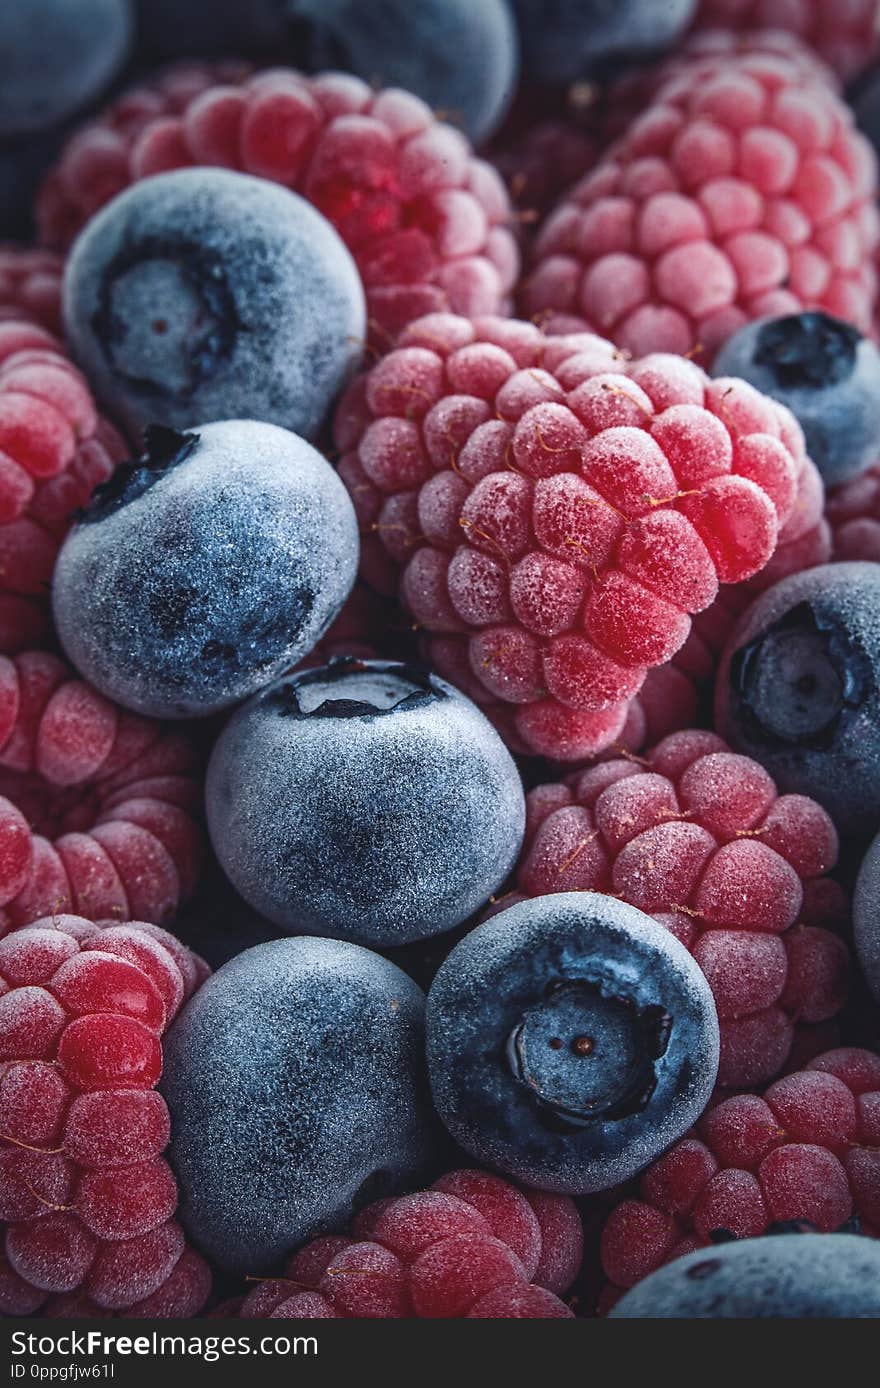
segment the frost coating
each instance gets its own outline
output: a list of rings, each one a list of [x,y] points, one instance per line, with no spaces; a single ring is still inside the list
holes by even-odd
[[[862,862],[853,899],[853,926],[856,949],[864,976],[875,998],[880,1002],[880,833],[872,842]]]
[[[486,902],[513,868],[524,830],[524,797],[516,766],[497,734],[476,706],[444,681],[417,668],[390,663],[344,660],[277,680],[233,716],[216,743],[207,773],[206,802],[210,834],[223,870],[250,905],[288,931],[337,936],[384,948],[433,935],[456,926]]]
[[[868,1237],[846,1234],[791,1233],[727,1242],[711,1248],[700,1248],[658,1269],[627,1292],[610,1313],[612,1318],[880,1318],[880,1244]]]
[[[279,185],[228,170],[200,167],[159,175],[127,189],[97,214],[75,243],[64,278],[64,316],[72,350],[107,408],[134,434],[152,421],[183,430],[208,421],[233,417],[264,419],[311,437],[317,431],[332,401],[359,359],[366,326],[363,290],[353,260],[331,225],[305,200]]]
[[[716,688],[716,728],[736,750],[754,757],[768,770],[781,790],[809,795],[826,807],[841,833],[865,836],[880,818],[880,565],[852,562],[819,567],[785,578],[758,598],[736,624],[723,656]]]
[[[346,1225],[357,1207],[417,1182],[433,1134],[423,1075],[423,993],[400,969],[369,951],[335,940],[303,938],[272,941],[239,954],[208,981],[165,1038],[165,1066],[162,1089],[171,1113],[173,1139],[169,1156],[181,1186],[180,1216],[195,1244],[225,1270],[241,1274],[265,1274],[307,1237]]]
[[[205,715],[243,699],[308,653],[334,619],[353,585],[358,555],[356,522],[348,495],[330,465],[310,444],[273,424],[225,420],[184,435],[161,429],[148,430],[149,451],[141,460],[122,466],[96,494],[59,553],[53,584],[54,613],[61,642],[79,671],[109,697],[136,711],[166,718]]]
[[[709,1100],[718,1066],[719,1038],[714,1002],[702,972],[678,940],[640,911],[616,899],[593,893],[561,893],[518,903],[472,931],[447,957],[430,988],[427,1011],[428,1069],[436,1109],[455,1139],[473,1156],[537,1188],[576,1194],[611,1188],[640,1170],[688,1129]]]

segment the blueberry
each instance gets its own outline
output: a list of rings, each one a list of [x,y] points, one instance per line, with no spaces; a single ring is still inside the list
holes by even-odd
[[[563,86],[591,73],[603,74],[608,60],[644,56],[669,46],[684,32],[696,10],[696,0],[609,0],[512,0],[519,25],[524,69],[527,77],[536,82]]]
[[[130,0],[6,0],[0,7],[0,139],[28,135],[54,127],[94,100],[112,80],[127,58],[133,27]]]
[[[853,901],[853,927],[855,944],[862,971],[869,987],[875,998],[880,1004],[880,833],[871,843],[864,857],[857,880]]]
[[[185,717],[209,714],[245,698],[309,652],[338,613],[354,582],[358,557],[357,524],[349,497],[333,468],[309,443],[274,425],[250,421],[224,421],[184,435],[157,426],[148,430],[148,452],[135,462],[121,465],[109,482],[98,488],[84,514],[68,535],[57,560],[53,584],[54,613],[61,642],[75,667],[106,695],[129,708],[155,716]]]
[[[746,325],[723,345],[714,362],[713,376],[739,376],[788,407],[803,427],[808,452],[828,485],[835,485],[859,473],[876,461],[880,450],[880,354],[874,344],[848,323],[816,310],[784,317],[760,320]]]
[[[64,316],[73,352],[109,412],[133,433],[153,422],[184,430],[215,419],[260,418],[312,438],[360,355],[365,328],[364,294],[354,262],[331,225],[302,198],[277,184],[224,169],[199,167],[163,174],[134,184],[102,209],[83,230],[71,253],[64,281]]]
[[[149,64],[185,57],[232,56],[239,58],[271,58],[275,63],[286,61],[289,55],[283,51],[286,25],[285,15],[287,0],[211,0],[209,9],[206,0],[134,0],[137,20],[137,55]]]
[[[810,795],[826,807],[841,832],[858,837],[872,831],[880,820],[880,564],[851,562],[818,567],[785,578],[761,595],[739,620],[731,634],[719,668],[716,690],[716,729],[736,749],[763,763],[782,791]]]
[[[521,901],[474,929],[441,964],[427,997],[427,1049],[430,1080],[436,1111],[457,1142],[474,1157],[532,1186],[557,1192],[586,1193],[609,1188],[630,1178],[681,1136],[702,1112],[714,1086],[719,1054],[718,1024],[713,998],[703,974],[686,949],[668,931],[634,907],[608,896],[576,891]]]
[[[722,1318],[745,1319],[788,1318],[880,1318],[880,1244],[871,1238],[850,1234],[789,1233],[734,1241],[693,1251],[668,1263],[631,1288],[610,1312],[611,1318]]]
[[[209,830],[219,861],[239,893],[261,913],[290,932],[329,935],[385,948],[451,930],[484,904],[513,868],[524,832],[524,796],[515,764],[496,732],[475,705],[444,681],[412,665],[343,659],[321,668],[288,676],[265,689],[232,717],[215,745],[207,774],[206,797]]]
[[[880,154],[880,68],[875,67],[858,82],[856,91],[850,96],[858,125],[874,147],[876,152]]]
[[[161,1087],[171,1113],[172,1139],[169,1156],[180,1186],[180,1217],[195,1246],[225,1271],[255,1275],[268,1272],[304,1239],[325,1230],[345,1228],[355,1208],[416,1182],[428,1158],[433,1131],[423,1067],[424,995],[397,967],[369,951],[337,940],[301,938],[272,941],[243,952],[212,976],[189,1003],[163,1041],[164,1073]]]

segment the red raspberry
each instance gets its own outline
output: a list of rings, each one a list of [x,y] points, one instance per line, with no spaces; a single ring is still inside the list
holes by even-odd
[[[184,735],[166,732],[162,725],[118,708],[76,676],[64,662],[45,651],[31,651],[11,659],[0,655],[0,935],[50,913],[72,911],[86,917],[164,921],[172,917],[181,900],[194,890],[202,839],[192,816],[201,801],[193,749]]]
[[[185,99],[180,98],[180,71],[158,77],[152,86],[123,96],[98,119],[75,134],[43,189],[38,210],[42,241],[64,248],[94,212],[124,187],[148,175],[197,164],[228,166],[280,182],[306,197],[335,227],[358,263],[378,344],[383,349],[404,324],[427,312],[491,313],[504,311],[519,268],[516,243],[510,229],[511,209],[502,182],[490,165],[475,158],[464,136],[438,120],[419,98],[395,88],[377,92],[355,77],[336,73],[308,77],[289,69],[274,69],[215,82],[211,68],[186,68]]]
[[[161,1037],[182,1004],[207,975],[207,966],[165,931],[138,922],[94,924],[78,916],[59,915],[39,921],[0,940],[0,1213],[3,1224],[5,1266],[0,1281],[0,1310],[6,1314],[31,1314],[48,1301],[47,1314],[103,1314],[124,1309],[128,1315],[193,1315],[200,1309],[211,1287],[206,1265],[186,1244],[173,1218],[177,1205],[177,1182],[162,1155],[170,1134],[166,1103],[154,1088],[161,1071]]]
[[[700,0],[696,21],[696,27],[743,30],[766,29],[785,31],[810,44],[842,78],[851,79],[868,66],[878,54],[878,0],[818,0]]]
[[[606,760],[561,782],[537,787],[527,797],[527,835],[516,879],[523,896],[583,890],[614,894],[656,917],[692,952],[708,978],[718,1009],[721,1037],[719,1085],[738,1088],[763,1083],[780,1072],[788,1059],[796,1029],[829,1020],[839,1012],[847,994],[848,952],[840,938],[823,927],[829,906],[824,876],[837,860],[837,835],[828,814],[815,802],[801,795],[778,795],[772,779],[756,761],[732,753],[715,733],[694,730],[670,735],[643,758]]]
[[[74,511],[85,503],[96,485],[107,480],[126,450],[117,433],[97,412],[86,381],[67,359],[59,343],[39,324],[4,316],[0,306],[0,651],[8,655],[46,639],[50,631],[48,589],[56,556]],[[0,256],[0,277],[5,272]]]
[[[720,582],[738,583],[764,567],[815,473],[792,415],[741,381],[710,379],[691,362],[660,356],[629,363],[609,343],[586,334],[547,339],[532,324],[431,314],[403,331],[398,348],[352,384],[338,407],[334,434],[342,455],[339,467],[361,520],[363,577],[375,587],[392,591],[398,581],[403,602],[426,632],[429,661],[484,706],[514,747],[562,760],[582,760],[617,739],[648,667],[666,663],[688,636],[691,614],[711,604]]]
[[[247,1318],[565,1318],[573,1314],[560,1298],[577,1276],[583,1253],[583,1233],[577,1207],[569,1197],[522,1191],[496,1175],[474,1170],[458,1170],[441,1177],[429,1190],[377,1202],[359,1213],[352,1225],[352,1236],[325,1235],[314,1240],[288,1259],[283,1276],[263,1282],[246,1296],[239,1309],[232,1305],[226,1313]]]
[[[527,314],[540,314],[554,332],[590,327],[637,355],[652,350],[711,355],[743,322],[818,306],[869,331],[876,297],[875,252],[878,242],[876,159],[868,142],[854,127],[852,114],[824,80],[805,81],[801,62],[759,53],[716,61],[686,62],[661,82],[655,98],[545,223],[536,240],[536,263],[524,286],[522,301]]]
[[[61,331],[61,314],[60,305],[63,259],[51,251],[0,243],[0,320],[23,319],[35,322],[58,335]]]
[[[708,1244],[717,1230],[743,1238],[761,1235],[776,1222],[801,1221],[829,1233],[856,1216],[863,1234],[880,1235],[880,1056],[855,1048],[831,1051],[811,1061],[805,1069],[775,1081],[761,1096],[749,1093],[732,1096],[708,1110],[692,1133],[682,1139],[641,1174],[637,1197],[623,1199],[610,1213],[601,1234],[601,1260],[609,1284],[601,1300],[606,1311],[624,1290],[676,1256]]]
[[[856,477],[832,490],[828,497],[826,512],[832,533],[833,559],[842,561],[857,560],[880,562],[880,462]]]

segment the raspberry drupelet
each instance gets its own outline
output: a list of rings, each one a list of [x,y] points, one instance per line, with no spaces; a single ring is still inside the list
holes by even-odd
[[[68,359],[60,344],[44,327],[21,316],[5,317],[0,301],[0,652],[9,655],[45,640],[50,630],[48,591],[56,555],[76,509],[85,503],[95,486],[107,480],[126,450],[116,431],[98,413],[86,380]],[[36,273],[29,278],[32,286],[40,279]],[[0,254],[0,278],[5,272]]]
[[[702,354],[707,360],[745,321],[818,307],[869,331],[876,297],[876,160],[868,141],[855,129],[853,115],[825,80],[805,78],[802,62],[760,52],[677,65],[652,99],[595,168],[556,208],[537,235],[534,263],[520,297],[526,315],[538,315],[554,333],[590,327],[634,354],[656,351]]]
[[[35,322],[56,334],[61,332],[60,305],[63,258],[51,251],[0,243],[0,321],[10,319],[23,319]]]
[[[697,29],[716,28],[747,31],[764,28],[783,31],[809,44],[842,78],[849,80],[869,66],[878,54],[878,0],[847,0],[843,5],[837,0],[700,0],[695,24]]]
[[[29,651],[10,659],[0,655],[0,936],[52,913],[72,911],[90,919],[168,921],[194,886],[200,860],[201,836],[194,818],[201,800],[195,754],[186,737],[166,732],[160,724],[118,708],[77,676],[63,661],[46,651]]]
[[[862,474],[832,490],[828,496],[826,512],[832,535],[832,558],[842,561],[856,560],[880,562],[880,462]]]
[[[690,950],[708,978],[718,1010],[721,1044],[718,1084],[731,1089],[765,1083],[784,1068],[796,1037],[837,1015],[847,996],[849,956],[842,939],[823,926],[844,915],[841,890],[825,876],[837,860],[837,835],[830,817],[815,801],[800,795],[778,795],[772,779],[756,761],[732,753],[714,732],[694,730],[669,735],[644,757],[606,760],[561,782],[538,786],[528,794],[526,839],[516,878],[518,894],[529,897],[572,890],[612,893],[658,919]]]
[[[607,1311],[624,1291],[673,1258],[709,1244],[718,1232],[746,1239],[764,1234],[772,1225],[798,1221],[823,1233],[834,1232],[855,1218],[863,1235],[880,1236],[880,1057],[866,1050],[842,1047],[815,1058],[803,1069],[777,1080],[762,1093],[736,1094],[709,1108],[695,1129],[643,1172],[635,1196],[621,1200],[608,1216],[601,1234],[601,1259],[607,1282],[599,1306]]]
[[[742,382],[710,378],[689,361],[658,354],[632,363],[606,341],[584,333],[549,339],[530,323],[432,314],[404,330],[398,348],[352,384],[339,405],[335,426],[341,473],[352,495],[362,530],[362,575],[372,587],[399,594],[425,635],[430,664],[484,706],[514,749],[567,761],[583,760],[617,739],[648,668],[666,663],[688,637],[691,614],[710,606],[721,584],[741,583],[764,567],[799,510],[799,499],[819,483],[792,415]]]
[[[366,290],[373,342],[382,350],[405,323],[425,313],[447,309],[468,314],[504,312],[518,271],[517,244],[510,226],[513,216],[503,183],[491,165],[475,158],[464,135],[437,120],[421,99],[395,88],[376,92],[360,79],[336,72],[307,77],[291,69],[272,69],[253,74],[234,68],[218,80],[216,68],[196,65],[161,76],[150,86],[125,94],[96,121],[75,134],[41,192],[39,218],[43,244],[64,248],[96,210],[124,188],[152,174],[195,165],[220,165],[273,180],[299,193],[330,221],[355,258]]]
[[[187,1246],[175,1218],[177,1182],[162,1155],[170,1135],[166,1102],[155,1089],[162,1067],[162,1035],[185,1001],[205,980],[208,966],[166,931],[140,922],[94,924],[76,916],[62,915],[41,920],[0,940],[0,1208],[4,1243],[0,1273],[0,1312],[28,1316],[45,1306],[47,1314],[72,1314],[69,1298],[74,1293],[82,1314],[104,1315],[123,1310],[130,1316],[195,1315],[210,1291],[210,1275],[204,1261]]]
[[[583,1231],[576,1205],[569,1197],[522,1190],[502,1178],[479,1170],[456,1170],[441,1177],[429,1189],[371,1204],[356,1216],[349,1235],[325,1235],[304,1246],[287,1261],[282,1276],[264,1281],[248,1293],[235,1313],[243,1318],[570,1318],[573,1313],[561,1298],[577,1276],[583,1255]]]

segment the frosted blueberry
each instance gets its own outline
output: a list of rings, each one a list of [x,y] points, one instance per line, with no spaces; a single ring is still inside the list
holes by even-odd
[[[246,418],[267,420],[312,438],[360,356],[365,329],[364,293],[353,259],[332,227],[306,200],[277,184],[225,169],[196,167],[163,174],[136,183],[106,205],[87,225],[75,243],[66,268],[63,293],[64,317],[73,352],[107,410],[134,434],[150,422],[184,430],[215,419]]]
[[[762,763],[783,792],[801,793],[817,799],[830,813],[841,833],[864,838],[880,821],[880,564],[850,562],[817,567],[785,578],[761,595],[736,623],[722,658],[716,685],[716,728],[733,747]]]
[[[456,1141],[475,1158],[537,1188],[576,1194],[608,1189],[630,1178],[681,1136],[700,1115],[712,1091],[718,1066],[719,1034],[714,1002],[704,975],[688,952],[669,932],[633,906],[600,894],[575,892],[551,895],[519,902],[476,928],[449,953],[429,990],[426,1022],[429,1077],[436,1111]]]
[[[300,938],[267,942],[236,956],[203,985],[163,1040],[164,1073],[161,1087],[170,1110],[173,1136],[169,1155],[180,1186],[180,1217],[195,1246],[226,1272],[256,1274],[269,1272],[304,1239],[325,1230],[345,1228],[355,1208],[417,1182],[435,1137],[423,1069],[423,993],[395,965],[363,948],[335,940]]]
[[[850,1234],[787,1233],[727,1242],[708,1248],[698,1249],[659,1268],[628,1291],[610,1312],[611,1318],[725,1318],[742,1319],[791,1318],[880,1318],[880,1243],[871,1238]]]
[[[202,716],[242,700],[308,653],[335,617],[354,583],[358,557],[357,524],[348,494],[330,464],[306,441],[274,425],[250,421],[223,421],[183,435],[157,426],[147,430],[147,453],[137,461],[121,465],[109,481],[97,489],[87,509],[68,534],[57,561],[53,581],[53,607],[60,641],[79,672],[110,698],[138,712],[161,717]]]
[[[282,678],[235,713],[218,739],[209,764],[206,786],[208,825],[218,859],[238,892],[258,911],[288,931],[335,936],[385,948],[447,931],[476,911],[503,882],[515,863],[524,830],[524,796],[516,766],[497,733],[473,703],[444,681],[414,666],[342,658],[327,666]]]
[[[554,85],[565,85],[596,70],[606,75],[608,60],[646,55],[671,45],[686,29],[696,9],[696,0],[578,0],[512,0],[519,24],[524,72],[532,81]]]
[[[861,968],[867,983],[876,1000],[880,1003],[880,833],[873,840],[866,853],[859,872],[853,900],[853,929],[856,948]]]
[[[123,66],[132,39],[132,14],[130,0],[6,0],[0,7],[0,139],[43,131],[58,125],[84,106],[95,100]]]
[[[722,346],[713,364],[713,376],[739,376],[789,408],[802,426],[808,451],[827,484],[835,485],[857,474],[875,462],[880,452],[880,354],[873,342],[862,336],[854,326],[820,311],[809,311],[785,317],[759,320],[743,327]]]

